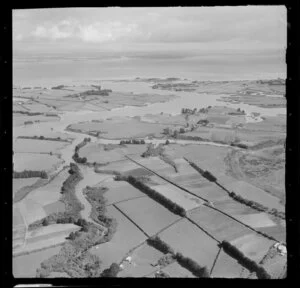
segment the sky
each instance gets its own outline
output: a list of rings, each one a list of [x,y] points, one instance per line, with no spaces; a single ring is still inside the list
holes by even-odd
[[[13,10],[13,50],[14,56],[30,54],[34,55],[64,53],[85,56],[92,52],[96,52],[105,55],[117,53],[124,55],[133,55],[141,57],[179,57],[199,55],[205,53],[210,55],[232,53],[255,53],[259,55],[267,55],[274,53],[285,53],[286,43],[286,26],[287,18],[285,6],[238,6],[236,7],[176,7],[154,8],[122,8],[118,7],[106,8],[62,8]]]

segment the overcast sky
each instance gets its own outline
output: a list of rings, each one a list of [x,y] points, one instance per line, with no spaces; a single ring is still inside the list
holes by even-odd
[[[198,53],[198,51],[223,52],[235,50],[242,51],[260,51],[264,52],[276,50],[285,53],[286,43],[286,8],[282,6],[242,6],[238,7],[212,7],[136,8],[73,8],[13,10],[13,47],[14,53],[30,52],[39,53],[69,52],[73,51],[83,53],[91,51],[127,51],[145,53],[158,51],[182,53]]]

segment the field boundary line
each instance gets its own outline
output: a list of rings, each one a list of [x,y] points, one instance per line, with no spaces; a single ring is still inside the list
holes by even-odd
[[[209,208],[213,209],[217,211],[218,211],[224,215],[229,217],[239,223],[243,225],[253,231],[260,235],[262,237],[267,238],[271,241],[274,241],[282,243],[282,242],[278,240],[272,236],[267,235],[267,237],[261,234],[261,232],[250,226],[244,223],[230,215],[225,212],[214,207],[209,206]],[[269,238],[274,238],[272,239]]]
[[[139,244],[130,249],[127,253],[126,251],[125,257],[124,255],[123,258],[119,261],[119,265],[120,264],[125,261],[125,259],[137,249],[148,242],[147,241],[148,238],[146,239]]]
[[[114,204],[111,204],[122,214],[132,223],[148,238],[151,237],[137,224],[125,213],[118,207]]]
[[[178,222],[184,219],[184,217],[182,217],[178,219],[172,223],[168,225],[160,230],[155,234],[152,236],[157,235],[163,232]]]
[[[273,241],[280,242],[282,241],[278,241],[275,237],[271,236],[270,236],[266,234],[267,236],[261,234],[263,233],[250,226],[244,223],[236,218],[225,212],[220,209],[214,207],[210,205],[206,207],[208,207],[215,210],[232,219],[244,226],[250,229],[258,234],[263,237]],[[229,196],[229,191],[219,183],[217,182],[219,181],[214,181],[215,184],[219,186],[219,187],[225,191],[224,193],[227,193]],[[239,203],[238,201],[234,200],[235,201]],[[241,204],[241,205],[245,205],[246,206],[245,204]],[[206,200],[207,202],[209,201],[207,200]],[[197,208],[196,206],[195,210]],[[271,238],[273,239],[270,239]]]
[[[145,196],[141,196],[130,198],[124,200],[118,201],[104,206],[106,206],[106,207],[121,203],[136,199],[148,197],[149,198],[147,195],[143,195]]]
[[[194,195],[194,196],[203,200],[206,202],[208,202],[208,200],[197,195],[191,192],[177,184],[160,175],[152,170],[148,168],[136,161],[131,158],[127,155],[125,155],[125,157],[137,164],[156,175],[162,179],[173,185],[178,188],[190,194]],[[269,238],[261,234],[261,232],[246,224],[237,219],[223,211],[214,207],[208,206],[210,208],[220,212],[221,213],[227,216],[244,226],[250,229],[258,234],[263,237],[267,238]],[[195,223],[194,224],[196,225],[213,239],[220,243],[220,241],[219,241],[208,233]],[[271,236],[268,237],[275,239],[274,241],[280,242],[275,238]],[[193,223],[191,219],[187,218],[188,219]]]
[[[34,253],[40,252],[45,250],[57,247],[64,245],[67,241],[64,242],[52,245],[45,247],[40,248],[33,250],[28,251],[24,251],[16,252],[14,255],[13,253],[13,258],[21,256],[28,255]]]
[[[131,158],[127,155],[124,156],[138,165],[151,172],[167,182],[188,193],[196,197],[201,199],[206,202],[208,202],[208,200],[199,196],[198,195],[191,192],[185,188],[175,183],[161,175],[151,169],[148,168],[136,161]]]
[[[213,269],[214,269],[216,264],[218,260],[218,258],[221,252],[222,248],[222,246],[220,246],[219,249],[219,251],[218,251],[215,259],[213,263],[212,267],[210,271],[210,278],[211,276],[211,275],[213,271]]]
[[[191,219],[187,217],[185,217],[186,219],[196,226],[211,238],[216,241],[216,242],[220,244],[222,242],[220,241],[213,236],[208,232],[201,227],[201,226]]]

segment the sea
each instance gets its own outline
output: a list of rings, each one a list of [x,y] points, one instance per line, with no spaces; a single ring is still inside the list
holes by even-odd
[[[159,78],[174,77],[191,80],[209,81],[251,80],[285,78],[286,72],[286,66],[281,56],[263,57],[244,55],[225,55],[217,57],[160,58],[149,58],[119,57],[99,58],[95,56],[79,57],[70,57],[55,55],[40,56],[31,56],[13,57],[13,84],[17,86],[49,86],[59,84],[65,84],[80,81],[110,79],[132,79],[137,77],[144,78]]]
[[[115,80],[132,80],[136,78],[161,78],[174,77],[188,80],[211,81],[258,80],[285,78],[286,72],[286,66],[282,64],[282,59],[278,58],[258,57],[258,58],[240,55],[235,56],[229,55],[219,58],[205,57],[197,57],[169,59],[158,59],[123,57],[108,58],[86,57],[65,57],[47,55],[42,57],[31,56],[27,57],[14,57],[13,62],[13,86],[18,87],[43,87],[50,88],[55,85],[62,85],[99,84],[105,89],[111,89],[115,91],[130,92],[136,94],[140,93],[157,94],[174,94],[179,97],[166,103],[156,103],[141,107],[126,106],[122,108],[116,108],[108,112],[101,112],[101,117],[122,116],[132,116],[161,113],[178,114],[182,107],[189,108],[197,108],[220,105],[244,109],[249,116],[252,112],[257,112],[264,116],[275,116],[279,114],[286,114],[286,108],[263,108],[242,103],[236,104],[220,102],[220,98],[228,95],[193,92],[153,90],[150,82],[119,82]],[[69,113],[72,119],[76,113],[76,117],[92,118],[99,112],[83,111]]]

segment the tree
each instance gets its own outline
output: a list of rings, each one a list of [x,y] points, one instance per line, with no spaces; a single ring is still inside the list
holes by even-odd
[[[165,143],[165,145],[169,145],[170,143],[168,139],[167,139]]]
[[[170,128],[166,127],[168,128],[164,128],[163,130],[163,134],[168,135],[170,134]]]
[[[88,232],[89,228],[88,229],[88,225],[83,225],[82,230],[84,232]]]
[[[210,276],[209,272],[206,266],[202,268],[200,274],[202,274],[201,277],[204,278],[209,278]]]
[[[42,222],[43,227],[44,226],[48,226],[49,224],[49,222],[47,218],[44,218]]]
[[[79,218],[76,223],[77,225],[83,227],[85,225],[87,225],[87,221],[85,219]]]
[[[71,232],[69,236],[70,241],[71,240],[75,240],[76,236],[74,232]]]
[[[157,278],[170,278],[170,275],[162,271],[160,271],[156,273],[155,276]]]

